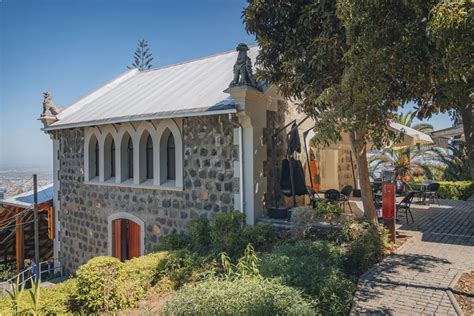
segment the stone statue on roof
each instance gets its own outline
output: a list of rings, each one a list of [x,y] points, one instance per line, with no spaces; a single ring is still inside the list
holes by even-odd
[[[46,90],[43,94],[44,99],[43,102],[43,111],[41,115],[41,117],[55,116],[62,112],[62,109],[58,109],[53,103],[51,93],[47,91]]]
[[[248,46],[244,43],[240,43],[236,48],[238,54],[236,62],[233,69],[234,77],[229,86],[231,87],[238,86],[251,86],[255,88],[258,88],[253,72],[251,59],[247,55],[247,51],[249,50]]]

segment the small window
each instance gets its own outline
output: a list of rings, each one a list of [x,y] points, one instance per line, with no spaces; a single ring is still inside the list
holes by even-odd
[[[147,139],[146,146],[146,178],[149,179],[153,179],[153,143],[152,139],[150,135],[149,134]]]
[[[111,170],[110,171],[111,177],[115,177],[115,169],[116,165],[115,158],[115,142],[112,140],[110,151],[110,166]]]
[[[128,161],[128,172],[129,178],[133,178],[134,177],[133,172],[134,167],[133,164],[133,143],[131,138],[130,136],[127,147]]]
[[[99,146],[98,141],[96,141],[95,146],[95,176],[98,177],[99,177]]]
[[[175,143],[174,138],[172,133],[170,133],[167,142],[167,146],[166,150],[167,154],[167,179],[170,180],[175,180],[176,178],[176,171],[175,150]]]

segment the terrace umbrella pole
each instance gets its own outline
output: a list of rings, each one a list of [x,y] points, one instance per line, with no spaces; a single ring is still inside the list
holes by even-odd
[[[311,171],[309,155],[307,146],[306,141],[309,131],[310,131],[314,128],[310,128],[303,133],[304,147],[307,165],[310,183],[312,189],[314,189],[313,186],[313,180]],[[315,192],[319,199],[319,195],[318,192],[315,191]]]
[[[276,153],[277,137],[279,133],[280,133],[287,128],[287,127],[296,122],[296,120],[292,120],[291,122],[280,128],[274,133],[272,135],[272,163],[273,183],[274,204],[276,210],[278,207],[277,184],[277,170]]]

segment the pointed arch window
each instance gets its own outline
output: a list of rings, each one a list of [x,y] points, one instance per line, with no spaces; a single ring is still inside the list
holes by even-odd
[[[116,166],[115,155],[115,143],[113,139],[111,144],[110,151],[110,171],[111,177],[115,177],[115,170]]]
[[[151,136],[152,135],[148,135],[146,143],[146,178],[149,179],[153,179],[153,142]]]
[[[134,165],[133,167],[133,144],[131,136],[128,141],[127,147],[128,163],[128,176],[133,179],[134,175],[133,174]]]
[[[170,133],[168,137],[166,150],[167,156],[167,180],[175,180],[176,178],[176,174],[175,145],[175,141],[172,133]]]
[[[99,155],[100,153],[99,148],[99,144],[97,140],[96,139],[95,146],[95,153],[94,151],[95,157],[95,177],[99,177]]]

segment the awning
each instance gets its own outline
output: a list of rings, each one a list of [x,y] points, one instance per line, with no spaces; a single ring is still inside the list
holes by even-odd
[[[34,194],[33,190],[31,190],[6,199],[0,200],[0,205],[7,206],[12,206],[22,208],[28,208],[33,206],[34,200]],[[38,188],[38,204],[44,203],[53,199],[54,191],[53,185],[52,183],[45,186]]]
[[[403,140],[388,147],[395,149],[398,149],[406,147],[413,146],[418,144],[423,145],[430,144],[434,144],[433,139],[428,135],[422,132],[418,131],[414,129],[398,123],[391,122],[389,128],[393,131],[397,133],[403,133]],[[351,149],[351,144],[349,135],[346,133],[341,134],[341,141],[337,143],[331,144],[327,146],[321,145],[320,148],[331,149],[337,150],[340,149]],[[314,131],[309,131],[307,140],[309,146],[309,140],[315,135]],[[373,146],[372,144],[368,144],[369,148]]]

